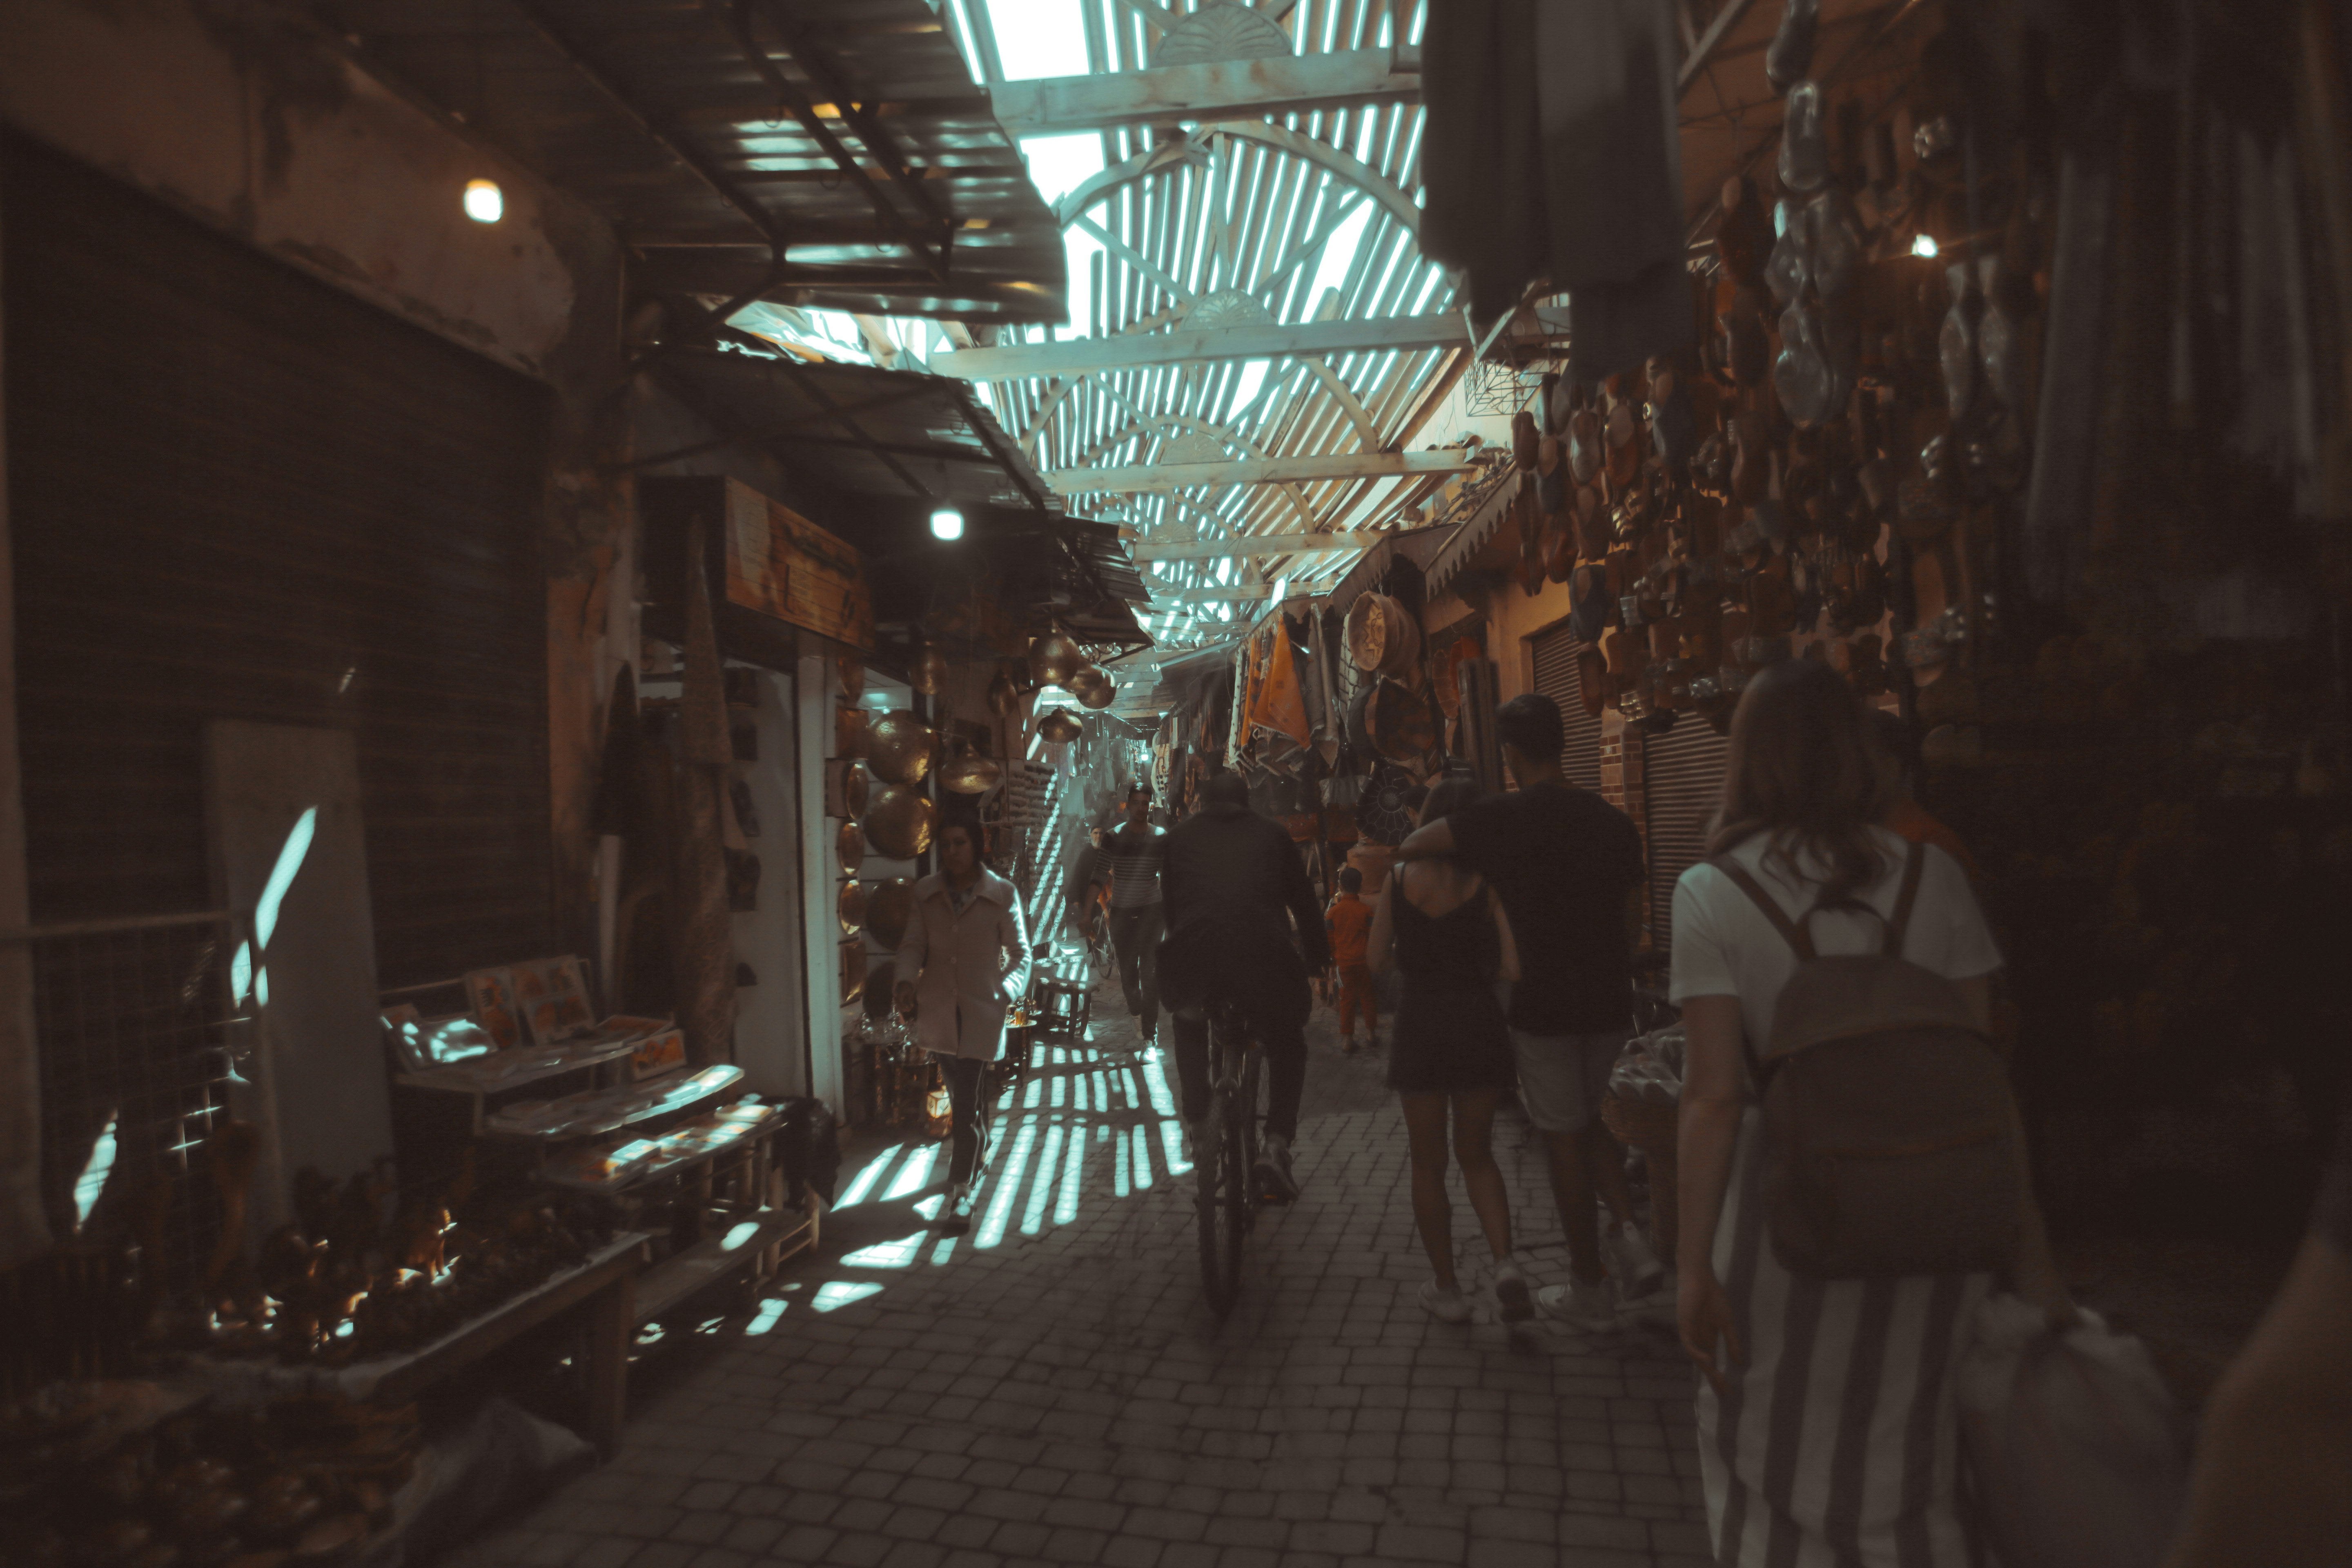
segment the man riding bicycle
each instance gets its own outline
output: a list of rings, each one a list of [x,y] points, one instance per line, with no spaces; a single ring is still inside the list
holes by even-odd
[[[1290,1159],[1306,1072],[1304,1028],[1312,1006],[1307,976],[1326,967],[1330,960],[1322,913],[1297,848],[1282,827],[1249,810],[1246,784],[1237,773],[1221,773],[1203,784],[1202,811],[1168,834],[1162,874],[1162,903],[1168,931],[1158,966],[1161,997],[1171,1011],[1183,1119],[1198,1159],[1200,1124],[1209,1111],[1208,1008],[1217,1003],[1233,1003],[1267,1059],[1269,1096],[1264,1138],[1253,1181],[1286,1201],[1298,1194]]]

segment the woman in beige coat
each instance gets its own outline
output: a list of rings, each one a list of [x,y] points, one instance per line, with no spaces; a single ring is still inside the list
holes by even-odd
[[[1003,1055],[1006,1010],[1026,994],[1031,967],[1027,933],[1018,894],[1012,883],[980,864],[976,829],[962,821],[950,821],[939,836],[941,870],[916,881],[915,910],[895,959],[898,1009],[914,1021],[918,1045],[940,1056],[951,1099],[953,1125],[947,1231],[967,1229],[987,1142],[986,1109],[981,1089],[984,1067]]]

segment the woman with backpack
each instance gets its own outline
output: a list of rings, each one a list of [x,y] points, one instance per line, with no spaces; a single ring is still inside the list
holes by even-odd
[[[2022,1138],[2001,1062],[1985,1037],[1988,979],[2001,961],[1962,870],[1941,848],[1911,845],[1879,825],[1885,805],[1860,701],[1826,664],[1793,659],[1756,676],[1733,719],[1723,805],[1706,860],[1684,874],[1674,896],[1671,997],[1684,1008],[1688,1058],[1680,1120],[1679,1324],[1684,1345],[1705,1375],[1696,1416],[1710,1532],[1720,1564],[1825,1563],[1937,1568],[1977,1563],[1956,1495],[1960,1437],[1951,1375],[1996,1270],[2011,1268],[2019,1291],[2057,1314],[2069,1310],[2024,1174]]]

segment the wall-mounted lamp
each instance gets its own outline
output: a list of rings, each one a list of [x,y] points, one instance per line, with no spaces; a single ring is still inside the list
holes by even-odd
[[[486,178],[477,178],[467,182],[463,194],[463,207],[467,216],[477,222],[488,225],[499,223],[503,214],[503,200],[501,189],[496,182]]]
[[[929,519],[930,530],[935,538],[943,541],[953,541],[961,539],[964,533],[965,520],[961,511],[950,507],[935,510]]]

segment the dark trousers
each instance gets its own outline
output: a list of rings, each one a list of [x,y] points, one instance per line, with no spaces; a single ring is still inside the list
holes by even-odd
[[[944,1055],[940,1058],[943,1074],[950,1097],[952,1128],[949,1180],[952,1183],[969,1182],[984,1157],[989,1136],[989,1109],[982,1091],[983,1077],[987,1064],[978,1058]]]
[[[1155,1034],[1160,1006],[1158,989],[1158,954],[1164,926],[1162,906],[1157,902],[1138,908],[1112,910],[1109,913],[1109,932],[1114,946],[1124,1002],[1129,1011],[1139,1016],[1143,1036],[1148,1040]]]
[[[1257,1027],[1257,1042],[1265,1058],[1269,1089],[1265,1132],[1290,1140],[1296,1133],[1307,1066],[1303,1024]],[[1207,1113],[1210,1099],[1208,1070],[1208,1022],[1205,1013],[1177,1010],[1171,1016],[1183,1118],[1195,1121]]]

